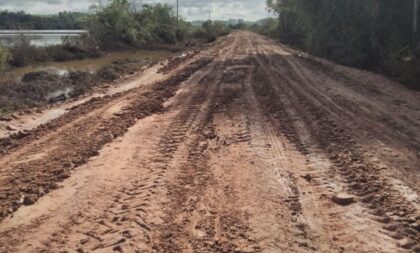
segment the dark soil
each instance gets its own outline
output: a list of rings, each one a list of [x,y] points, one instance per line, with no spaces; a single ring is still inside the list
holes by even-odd
[[[143,66],[142,62],[134,60],[118,60],[120,61],[115,61],[109,65],[102,68],[95,74],[95,79],[102,81],[112,81],[117,79],[126,74],[132,74],[139,70],[140,67]]]
[[[104,83],[113,81],[120,78],[125,75],[137,72],[143,66],[143,62],[127,60],[125,61],[116,61],[109,65],[102,68],[93,74],[88,72],[80,71],[70,72],[66,75],[62,76],[44,71],[36,72],[32,72],[24,75],[21,81],[6,81],[0,84],[0,113],[5,113],[54,103],[81,95],[92,89],[93,87],[103,85]]]

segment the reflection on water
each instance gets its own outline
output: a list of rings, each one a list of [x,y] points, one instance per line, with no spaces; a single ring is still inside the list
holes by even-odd
[[[31,45],[40,47],[44,47],[49,46],[58,45],[62,44],[64,40],[69,38],[73,39],[77,39],[82,35],[62,35],[52,34],[50,35],[25,35],[25,38],[29,41]],[[11,47],[15,44],[17,40],[21,39],[21,35],[1,35],[0,33],[0,45],[7,47]]]
[[[22,36],[29,41],[31,45],[42,47],[62,44],[64,40],[69,39],[73,40],[79,38],[83,34],[87,32],[83,30],[0,30],[0,45],[7,47],[9,47],[16,43],[16,41],[22,40]]]
[[[95,72],[100,68],[118,60],[138,60],[142,61],[146,64],[157,61],[161,61],[168,57],[171,53],[167,51],[159,50],[155,51],[139,50],[134,51],[106,53],[103,57],[94,59],[88,59],[63,62],[51,62],[18,68],[0,74],[0,81],[11,80],[19,80],[24,75],[31,72],[40,71],[47,71],[62,75],[63,75],[70,71],[84,71]]]

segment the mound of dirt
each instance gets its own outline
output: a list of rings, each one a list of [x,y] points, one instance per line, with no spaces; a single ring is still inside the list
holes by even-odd
[[[0,107],[5,108],[9,108],[13,110],[36,106],[38,106],[47,103],[52,93],[71,87],[71,82],[68,78],[45,72],[35,72],[26,74],[20,82],[16,81],[10,81],[0,84]]]
[[[132,74],[136,72],[142,65],[143,67],[143,61],[129,60],[119,60],[113,62],[109,65],[104,67],[97,71],[95,78],[99,80],[108,81],[113,81],[119,78],[124,75],[128,74]]]
[[[38,71],[36,72],[32,72],[25,74],[22,78],[22,82],[29,82],[39,80],[53,80],[59,77],[55,75],[47,72],[45,71]]]
[[[132,74],[139,70],[144,65],[144,61],[124,60],[114,62],[109,65],[102,68],[93,74],[85,71],[80,71],[70,72],[62,76],[45,71],[41,71],[28,73],[23,76],[21,81],[6,81],[0,85],[0,107],[3,113],[37,106],[42,106],[51,103],[62,101],[84,94],[95,86],[116,80],[127,74]]]

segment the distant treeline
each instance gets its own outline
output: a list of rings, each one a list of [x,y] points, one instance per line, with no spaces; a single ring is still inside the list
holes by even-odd
[[[269,31],[271,36],[279,38],[283,41],[302,48],[318,56],[325,57],[346,65],[367,69],[383,73],[395,78],[413,88],[420,89],[420,53],[419,34],[413,33],[413,0],[398,1],[394,0],[289,0],[267,0],[267,6],[279,15],[278,20],[266,20],[259,29],[265,32]]]
[[[57,14],[53,15],[34,15],[28,14],[22,11],[18,12],[0,11],[0,29],[9,30],[16,30],[27,29],[42,30],[65,29],[71,30],[72,29],[83,29],[86,25],[88,14],[84,13],[74,12],[61,12]]]

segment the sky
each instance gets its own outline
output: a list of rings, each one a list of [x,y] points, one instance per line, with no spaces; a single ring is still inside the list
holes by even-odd
[[[243,19],[253,21],[266,17],[270,15],[266,10],[265,5],[265,0],[179,0],[180,6],[180,14],[188,20],[201,20],[208,19],[211,10],[211,18],[225,20],[230,18],[237,19]],[[47,14],[56,13],[62,11],[81,11],[85,12],[89,10],[89,6],[100,1],[96,0],[0,0],[0,10],[4,10],[15,11],[22,10],[28,13],[39,14]],[[151,4],[159,2],[163,3],[167,3],[175,6],[176,0],[132,0],[138,3],[147,3]],[[102,3],[106,3],[108,0],[102,0]]]

